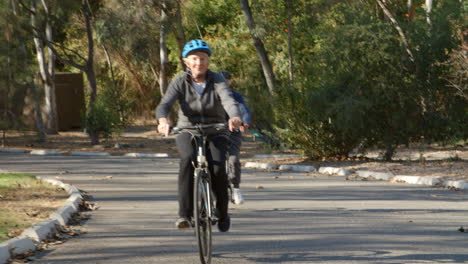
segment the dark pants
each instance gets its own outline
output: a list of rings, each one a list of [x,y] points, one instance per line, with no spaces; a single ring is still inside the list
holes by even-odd
[[[208,146],[206,155],[209,165],[209,169],[211,177],[213,191],[216,198],[216,207],[219,219],[228,215],[228,181],[225,168],[226,156],[229,140],[228,136],[223,134],[215,134],[208,137]],[[180,163],[178,181],[178,191],[179,213],[179,217],[191,217],[193,214],[193,175],[194,169],[191,161],[196,157],[196,152],[191,134],[185,133],[181,133],[176,138],[176,144],[181,159]]]
[[[229,164],[228,176],[231,182],[235,188],[239,188],[239,184],[241,183],[241,167],[239,155],[242,141],[242,133],[240,132],[232,132],[230,135],[230,144],[229,151],[228,166]]]

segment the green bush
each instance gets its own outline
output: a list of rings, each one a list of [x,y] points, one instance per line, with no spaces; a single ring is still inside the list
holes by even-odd
[[[430,27],[424,19],[410,23],[399,21],[405,29],[415,59],[410,59],[393,26],[356,2],[352,5],[338,6],[333,10],[336,17],[331,16],[314,30],[316,42],[312,54],[308,54],[302,75],[296,75],[295,87],[283,87],[278,92],[275,106],[277,134],[283,139],[300,148],[309,156],[316,157],[345,156],[355,148],[364,149],[371,146],[386,149],[386,159],[391,158],[397,145],[422,139],[426,142],[459,140],[466,138],[467,114],[467,100],[461,96],[455,96],[456,90],[450,87],[446,77],[450,71],[443,62],[448,60],[449,51],[454,48],[458,38],[450,24],[451,16],[441,14],[448,9],[456,12],[457,6],[436,6]]]
[[[107,98],[102,96],[98,96],[94,104],[88,109],[86,113],[82,114],[82,118],[83,126],[87,133],[93,132],[97,132],[101,136],[107,139],[111,138],[112,134],[117,132],[121,129],[122,125],[119,115],[116,111],[113,110],[111,101]]]

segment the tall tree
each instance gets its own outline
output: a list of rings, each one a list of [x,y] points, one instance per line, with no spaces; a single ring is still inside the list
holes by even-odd
[[[53,40],[52,27],[50,21],[50,10],[45,0],[41,0],[43,9],[44,12],[40,12],[37,6],[37,0],[30,0],[30,7],[29,9],[23,0],[19,0],[20,4],[30,12],[31,16],[31,24],[35,46],[41,81],[44,88],[45,94],[46,129],[49,134],[58,134],[58,118],[56,102],[54,77],[55,73],[54,71],[55,67],[55,56],[50,48],[45,48],[47,42],[52,42]],[[45,19],[45,25],[39,22]],[[41,13],[43,17],[40,16]]]
[[[433,0],[425,0],[426,16],[426,20],[429,25],[431,25],[431,14],[433,6]]]
[[[46,104],[47,124],[47,128],[49,131],[49,133],[58,133],[58,117],[56,100],[55,83],[55,56],[49,46],[46,50],[48,55],[47,66],[47,74],[46,76],[48,84],[47,87],[49,89],[49,93],[46,89]],[[51,15],[50,8],[46,0],[41,0],[42,5],[45,12],[45,41],[49,42],[53,42],[53,34],[51,20]]]
[[[159,81],[160,91],[161,95],[164,95],[167,88],[168,82],[167,76],[168,58],[168,53],[166,43],[166,39],[168,31],[169,26],[169,18],[167,14],[169,11],[169,5],[168,1],[164,0],[161,3],[161,14],[160,37],[159,41],[160,53],[160,66]]]
[[[42,120],[41,101],[35,88],[35,73],[32,68],[34,57],[26,47],[32,43],[30,28],[30,13],[25,14],[23,9],[18,8],[18,2],[14,0],[10,0],[5,3],[0,4],[0,11],[2,19],[1,23],[4,33],[0,39],[3,49],[0,49],[1,54],[6,56],[0,56],[1,60],[6,57],[5,70],[0,73],[0,86],[3,102],[0,102],[0,126],[4,129],[16,129],[20,123],[25,104],[25,99],[28,88],[34,105],[32,107],[35,113],[36,128],[38,133],[37,138],[38,142],[46,142],[46,136]],[[6,54],[3,53],[6,47]]]
[[[262,40],[257,36],[255,23],[248,0],[239,0],[240,2],[241,9],[243,12],[247,25],[249,28],[251,37],[254,42],[254,45],[257,51],[258,56],[260,57],[260,61],[262,66],[263,72],[270,94],[274,93],[275,78],[273,70],[265,48]]]
[[[294,80],[293,76],[294,68],[293,54],[292,39],[292,29],[293,31],[292,22],[292,14],[291,16],[292,8],[292,0],[285,0],[286,7],[287,13],[287,19],[288,25],[287,29],[288,43],[289,66],[289,79],[292,87]]]
[[[89,114],[93,115],[94,104],[95,104],[97,95],[97,84],[94,66],[94,46],[93,31],[91,23],[92,15],[90,6],[88,0],[82,0],[80,10],[85,24],[87,45],[87,53],[86,57],[82,56],[78,51],[68,49],[68,48],[55,42],[47,42],[48,47],[53,51],[58,60],[67,65],[69,65],[85,73],[88,81],[89,95],[87,110]],[[92,129],[88,131],[88,132],[92,145],[99,144],[99,132]],[[82,63],[75,61],[76,56]]]
[[[179,53],[179,58],[182,68],[185,69],[185,63],[183,62],[182,55],[181,56],[182,52],[184,46],[186,42],[186,39],[184,30],[182,22],[181,8],[181,4],[179,0],[178,1],[174,1],[176,6],[175,8],[174,23],[175,24],[174,29],[174,33],[178,46],[180,52]]]

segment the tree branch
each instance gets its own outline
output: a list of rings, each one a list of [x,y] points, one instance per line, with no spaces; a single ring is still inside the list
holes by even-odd
[[[76,51],[66,47],[66,46],[63,45],[56,42],[46,41],[45,43],[49,48],[52,47],[59,47],[66,57],[71,60],[72,56],[72,55],[76,56],[80,59],[84,61],[86,61],[86,58],[84,57]],[[57,50],[58,49],[55,49],[54,53],[61,56],[63,54],[59,54]],[[67,52],[69,52],[73,54],[71,55],[67,54]],[[63,56],[62,57],[63,59]]]
[[[52,51],[55,55],[58,60],[65,64],[70,65],[80,70],[81,71],[86,71],[86,66],[81,65],[77,63],[70,59],[65,59],[55,48],[53,43],[47,41],[46,44]],[[66,54],[67,57],[71,57],[70,55]],[[79,57],[85,59],[80,55],[78,54]],[[77,52],[71,51],[75,53]],[[62,46],[60,45],[59,45],[57,46]],[[63,47],[62,48],[63,50]]]
[[[384,13],[387,17],[393,24],[398,32],[398,33],[400,36],[400,38],[409,56],[411,61],[414,62],[414,57],[409,47],[409,45],[406,37],[403,31],[394,17],[381,0],[377,0],[377,2],[382,9]]]

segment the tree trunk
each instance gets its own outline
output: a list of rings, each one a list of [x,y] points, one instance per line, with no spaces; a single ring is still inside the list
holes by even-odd
[[[412,21],[414,16],[415,9],[415,5],[414,0],[408,0],[407,5],[408,21]]]
[[[85,71],[88,78],[89,90],[89,96],[90,94],[89,102],[89,106],[93,105],[95,102],[97,94],[97,84],[95,75],[94,70],[94,42],[92,33],[91,20],[91,11],[89,8],[89,4],[87,0],[82,0],[83,11],[83,15],[85,20],[86,30],[88,45],[88,53],[86,63],[86,69]]]
[[[186,42],[186,39],[182,22],[181,8],[180,3],[179,1],[175,1],[176,7],[175,20],[174,34],[178,44],[179,50],[179,58],[183,69],[185,70],[186,66],[184,62],[183,63],[182,54],[183,48]]]
[[[39,94],[37,90],[37,88],[34,82],[34,80],[32,80],[28,85],[30,89],[31,96],[33,101],[36,125],[38,136],[38,142],[40,143],[44,143],[47,141],[46,130],[44,126],[42,115],[41,106],[41,102]],[[20,49],[23,54],[24,58],[24,69],[27,69],[27,71],[32,72],[28,64],[26,47],[23,41],[20,45]]]
[[[294,70],[293,52],[292,43],[292,23],[291,18],[292,20],[291,13],[292,4],[291,0],[285,0],[286,2],[287,13],[288,27],[288,43],[289,63],[289,77],[291,88],[294,84],[293,72]]]
[[[166,38],[168,30],[169,25],[169,21],[167,13],[167,8],[168,8],[166,0],[161,3],[161,7],[160,41],[160,66],[159,81],[160,91],[161,95],[164,95],[166,91],[168,83],[167,76],[167,71],[168,57],[166,43]]]
[[[29,85],[34,104],[34,108],[35,118],[38,136],[38,142],[41,143],[45,143],[47,140],[45,129],[42,117],[41,105],[40,102],[39,97],[35,83],[32,81]]]
[[[104,51],[106,57],[106,61],[108,65],[111,76],[112,82],[114,86],[114,89],[117,85],[117,81],[116,81],[114,72],[110,55],[107,48],[105,44],[103,44],[101,45]]]
[[[49,67],[46,59],[44,46],[43,41],[40,37],[41,34],[38,31],[37,21],[36,14],[36,0],[31,0],[31,23],[32,27],[37,59],[42,83],[44,85],[45,97],[45,103],[46,123],[47,133],[52,134],[58,134],[58,125],[56,107],[54,86],[49,74]],[[46,32],[48,31],[46,28]]]
[[[48,124],[48,128],[53,127],[55,132],[58,132],[58,116],[56,100],[55,85],[55,56],[50,47],[47,47],[48,58],[47,65],[48,66],[47,71],[47,75],[48,81],[50,88],[50,92],[49,96],[51,112],[52,119],[47,121],[51,124]],[[51,23],[50,18],[51,17],[50,12],[45,0],[42,0],[43,7],[46,13],[46,26],[45,30],[46,34],[46,41],[52,43],[53,41],[53,35]]]
[[[92,109],[96,101],[97,93],[97,83],[95,74],[94,69],[94,42],[92,33],[91,20],[91,11],[89,8],[89,4],[87,0],[82,0],[83,15],[85,20],[86,29],[88,44],[88,53],[86,62],[85,71],[88,80],[89,88],[89,103],[87,108],[88,110],[88,114],[90,113],[89,110]],[[92,145],[96,145],[99,144],[99,133],[93,130],[89,131],[89,135],[90,139]]]
[[[87,115],[91,114],[95,114],[94,111],[89,111],[94,108],[93,107],[95,103],[97,94],[96,95],[97,86],[95,74],[94,69],[93,67],[87,67],[87,69],[85,72],[86,75],[88,80],[88,84],[90,88],[90,97],[89,102],[87,108]],[[100,143],[99,134],[98,132],[93,129],[91,129],[88,133],[92,145],[96,145]]]
[[[248,0],[240,0],[240,5],[245,17],[247,25],[249,28],[251,36],[254,42],[254,45],[260,58],[262,68],[267,84],[270,94],[274,94],[274,87],[275,79],[272,67],[262,41],[256,34],[255,25],[254,21],[249,4]]]
[[[429,25],[431,25],[432,21],[431,23],[431,13],[433,5],[433,0],[425,0],[426,14],[426,20]]]

